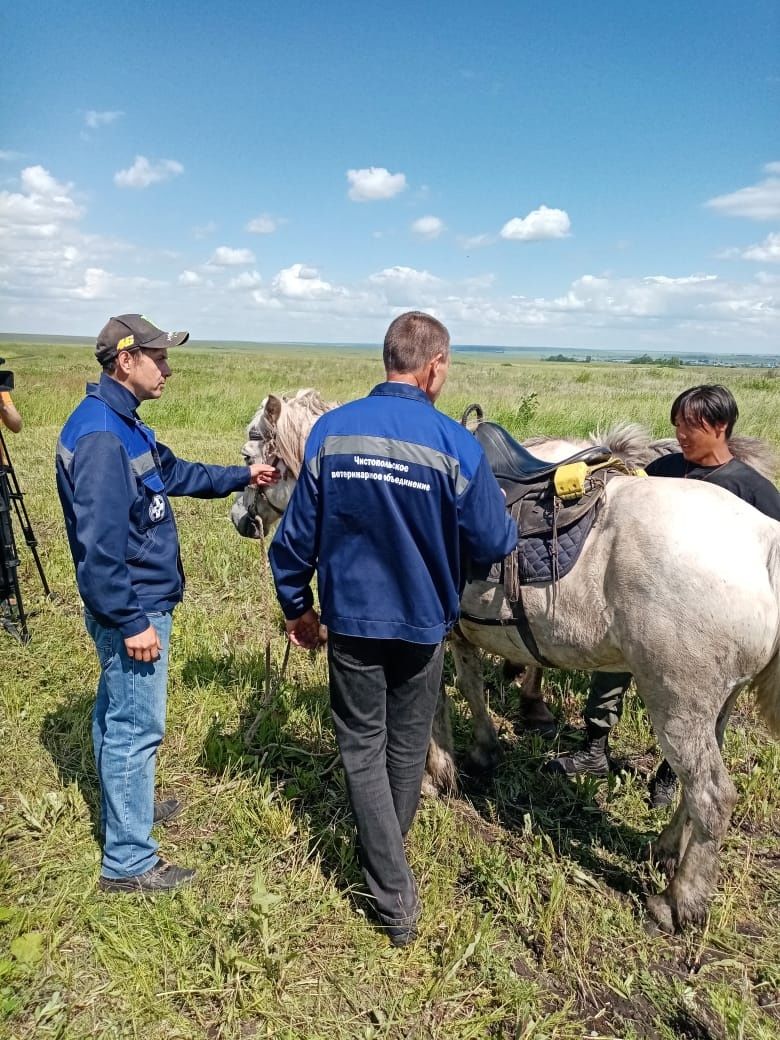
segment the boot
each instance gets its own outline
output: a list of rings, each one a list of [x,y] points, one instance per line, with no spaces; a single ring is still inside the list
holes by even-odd
[[[572,776],[585,775],[599,777],[608,777],[610,770],[610,765],[608,755],[608,734],[596,736],[589,733],[586,738],[586,743],[580,750],[573,753],[560,755],[546,762],[542,768],[544,772],[561,775]]]
[[[649,786],[649,800],[652,808],[657,809],[670,805],[674,800],[678,784],[677,778],[668,762],[664,759],[658,768],[655,775],[651,780]]]

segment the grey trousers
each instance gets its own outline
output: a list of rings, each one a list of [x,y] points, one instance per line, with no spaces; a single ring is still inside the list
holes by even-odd
[[[386,925],[414,925],[420,912],[416,883],[405,857],[404,839],[417,810],[433,718],[439,694],[443,661],[443,646],[343,636],[330,632],[328,643],[331,707],[352,811],[357,828],[359,857],[366,884],[379,920]]]

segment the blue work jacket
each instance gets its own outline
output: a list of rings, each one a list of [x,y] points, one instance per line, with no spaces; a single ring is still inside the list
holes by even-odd
[[[88,610],[104,625],[118,628],[125,638],[149,628],[147,612],[171,610],[182,599],[184,584],[176,524],[167,496],[222,497],[247,485],[250,473],[247,466],[224,467],[188,462],[177,458],[138,417],[136,396],[104,372],[98,384],[87,384],[86,396],[65,423],[57,444],[56,463],[57,485],[80,594]]]
[[[517,540],[516,526],[506,512],[504,498],[476,439],[463,427],[435,409],[423,391],[406,383],[386,382],[376,386],[369,396],[328,412],[317,421],[309,436],[299,479],[269,552],[279,600],[286,618],[295,619],[312,606],[311,580],[316,567],[322,620],[332,631],[344,635],[436,644],[456,622],[467,560],[486,566],[514,550]]]

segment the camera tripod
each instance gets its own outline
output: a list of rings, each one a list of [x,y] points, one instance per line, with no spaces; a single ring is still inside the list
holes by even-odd
[[[35,562],[45,595],[51,596],[37,548],[38,544],[24,502],[24,496],[17,479],[3,434],[0,428],[0,598],[0,625],[11,635],[22,643],[29,642],[30,636],[18,576],[19,560],[14,536],[12,509],[16,515],[19,526]]]

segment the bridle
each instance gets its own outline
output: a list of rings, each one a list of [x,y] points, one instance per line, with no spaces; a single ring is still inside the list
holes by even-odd
[[[247,510],[252,518],[262,526],[262,522],[257,514],[257,498],[261,499],[266,506],[280,518],[284,515],[284,509],[277,506],[268,496],[265,489],[255,486],[253,499],[251,504],[247,504]],[[263,453],[268,464],[276,466],[282,460],[276,449],[276,436],[272,434],[269,438],[265,439],[266,447]],[[248,440],[258,442],[265,440],[258,432],[253,430],[248,433]]]

